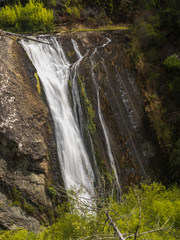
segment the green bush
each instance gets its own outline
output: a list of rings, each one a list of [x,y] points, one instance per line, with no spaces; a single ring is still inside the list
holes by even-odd
[[[82,9],[82,1],[74,0],[63,0],[64,7],[64,11],[72,17],[70,18],[76,19],[80,19],[80,12]]]
[[[166,58],[164,62],[165,67],[170,70],[174,70],[172,71],[176,70],[180,70],[180,59],[177,55],[173,55],[171,56]]]
[[[180,67],[180,59],[176,54],[166,58],[164,62],[163,62],[165,67],[167,71],[167,73],[169,77],[169,96],[170,98],[176,100],[179,104],[180,102],[180,79],[179,75]]]
[[[170,155],[169,164],[170,170],[172,174],[172,178],[178,183],[179,183],[180,169],[180,138],[179,138],[174,145],[174,147],[172,153]]]
[[[21,32],[28,32],[47,31],[51,31],[53,28],[53,11],[45,8],[44,7],[43,3],[35,1],[36,0],[29,0],[29,4],[28,2],[24,7],[20,3],[13,6],[4,6],[0,12],[0,28],[4,30],[7,30]]]

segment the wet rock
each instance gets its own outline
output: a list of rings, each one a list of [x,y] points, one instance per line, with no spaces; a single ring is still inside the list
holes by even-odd
[[[99,99],[101,111],[105,122],[112,152],[117,170],[122,186],[126,186],[128,184],[137,183],[148,176],[152,176],[152,171],[150,167],[152,164],[152,159],[155,155],[155,148],[151,140],[151,133],[147,134],[144,122],[145,115],[143,98],[139,87],[136,80],[136,74],[129,58],[128,43],[130,40],[130,36],[127,31],[105,32],[87,32],[61,33],[60,40],[65,50],[72,49],[71,39],[76,40],[81,53],[84,57],[80,65],[78,76],[84,84],[84,88],[86,92],[86,96],[91,103],[95,115],[94,120],[96,127],[96,131],[92,136],[94,147],[96,154],[96,160],[100,168],[105,168],[107,171],[112,172],[111,165],[108,154],[108,149],[103,128],[101,123],[98,109],[97,90],[99,87]],[[71,62],[77,61],[75,57],[67,56]],[[86,138],[87,144],[87,149],[89,149],[90,144]],[[86,112],[84,118],[88,118]],[[91,60],[93,56],[93,67]],[[82,106],[84,104],[81,97]],[[93,71],[94,80],[92,78]],[[97,86],[94,85],[95,80]]]
[[[47,193],[47,183],[52,181],[52,175],[51,171],[55,169],[55,173],[57,185],[60,184],[61,179],[58,161],[57,162],[56,146],[53,134],[53,129],[49,111],[42,97],[38,93],[36,86],[36,80],[34,76],[35,70],[19,44],[10,38],[5,36],[1,36],[0,43],[0,98],[1,100],[0,109],[0,187],[1,201],[0,226],[10,229],[17,227],[22,227],[35,231],[40,227],[39,221],[43,221],[48,222],[48,216],[41,217],[44,213],[40,213],[39,206],[41,206],[45,209],[52,208],[53,205],[50,197]],[[16,207],[10,204],[17,200],[20,206]],[[28,206],[35,211],[28,211]]]
[[[36,87],[36,80],[34,76],[35,70],[22,49],[16,42],[9,38],[1,35],[0,44],[0,97],[1,101],[0,110],[0,193],[2,197],[2,201],[0,219],[0,227],[5,228],[24,227],[36,231],[39,226],[38,221],[48,222],[48,217],[46,213],[47,209],[52,209],[54,205],[47,193],[47,189],[46,184],[53,179],[56,184],[62,183],[59,166],[57,162],[56,145],[54,138],[52,123],[48,109],[45,103],[46,99],[38,94]],[[83,86],[87,96],[81,98],[82,107],[84,114],[84,120],[83,124],[85,145],[92,159],[94,153],[100,172],[109,172],[113,173],[108,154],[108,150],[105,137],[100,119],[98,110],[97,89],[92,79],[92,67],[99,91],[99,97],[100,107],[106,126],[112,153],[115,160],[115,164],[122,186],[137,183],[143,178],[151,176],[151,160],[155,154],[155,149],[151,140],[151,136],[146,134],[146,129],[143,122],[145,118],[144,105],[140,90],[136,80],[136,76],[128,56],[128,46],[127,42],[131,40],[127,32],[120,31],[110,32],[62,33],[59,41],[61,41],[67,57],[71,63],[77,61],[77,57],[73,49],[71,38],[75,39],[79,47],[81,54],[85,55],[80,65],[78,72],[78,79],[83,82]],[[88,114],[86,111],[87,103],[92,104],[93,120],[96,126],[96,131],[91,134],[91,142],[87,134],[89,126]],[[93,67],[91,60],[92,53],[98,45],[97,53],[93,57]],[[13,201],[18,202],[19,206],[10,206]],[[104,43],[109,39],[111,40],[105,47]],[[93,141],[94,150],[90,149]],[[40,207],[46,210],[40,211]],[[5,202],[11,201],[10,205]],[[6,216],[7,221],[3,220]],[[94,171],[96,167],[94,164]]]
[[[0,194],[0,222],[1,228],[3,225],[3,228],[11,230],[18,228],[23,228],[28,229],[34,232],[36,232],[39,230],[40,226],[40,224],[38,220],[30,216],[23,210],[19,207],[17,206],[13,206],[13,202],[7,199],[6,195],[1,193]]]

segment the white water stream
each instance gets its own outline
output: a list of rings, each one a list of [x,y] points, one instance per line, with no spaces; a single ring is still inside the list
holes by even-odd
[[[97,81],[95,77],[94,68],[96,65],[94,58],[95,54],[99,53],[98,52],[98,48],[102,48],[106,46],[111,41],[108,37],[106,42],[101,46],[95,48],[90,57],[91,67],[91,72],[92,80],[95,86],[97,93],[97,94],[98,114],[99,118],[102,128],[105,139],[107,152],[108,154],[109,161],[114,174],[115,179],[115,183],[116,187],[121,194],[121,187],[118,175],[117,169],[115,164],[115,160],[111,149],[111,145],[109,140],[109,136],[108,129],[105,122],[101,109],[100,105],[99,88]]]
[[[79,53],[78,60],[72,65],[68,62],[60,42],[55,38],[50,38],[50,42],[52,45],[43,44],[30,41],[26,41],[22,40],[21,43],[26,52],[37,70],[38,75],[43,85],[43,86],[54,123],[58,155],[63,178],[66,189],[82,188],[86,191],[80,195],[84,198],[89,199],[94,195],[94,175],[81,135],[78,124],[73,114],[68,97],[68,79],[74,79],[74,76],[70,76],[72,68],[75,76],[79,64],[83,57],[78,50],[77,43],[73,40],[74,49],[77,54]],[[74,96],[76,99],[77,104],[79,104],[79,95]]]

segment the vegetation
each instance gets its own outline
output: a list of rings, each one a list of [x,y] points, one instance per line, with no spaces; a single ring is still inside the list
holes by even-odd
[[[0,12],[0,29],[19,32],[53,31],[53,11],[49,7],[60,13],[60,20],[56,21],[63,24],[63,17],[70,22],[86,22],[88,26],[95,27],[104,24],[110,24],[110,29],[116,30],[113,23],[127,22],[132,23],[130,31],[131,38],[130,49],[130,59],[136,69],[138,81],[144,97],[146,105],[145,109],[159,144],[163,158],[163,166],[166,166],[167,172],[168,184],[174,182],[179,183],[180,165],[180,143],[179,134],[180,114],[178,108],[180,101],[180,59],[179,55],[180,11],[180,0],[125,0],[121,1],[113,0],[62,0],[60,4],[54,0],[30,1],[7,0]],[[121,201],[113,196],[109,191],[95,196],[96,205],[90,205],[84,202],[79,202],[78,196],[70,195],[71,202],[76,201],[74,205],[65,204],[59,208],[59,216],[56,223],[43,229],[40,233],[35,234],[22,229],[10,231],[1,231],[0,240],[39,239],[117,239],[145,239],[160,240],[167,239],[172,240],[179,239],[180,233],[179,227],[180,223],[180,218],[178,214],[180,210],[180,189],[176,186],[167,188],[158,182],[151,184],[141,184],[139,188],[132,188],[122,196]],[[81,92],[81,97],[89,119],[89,129],[92,134],[97,130],[94,122],[94,111],[91,103],[87,98],[83,78],[78,78],[78,82]],[[13,193],[14,205],[20,206],[30,213],[34,211],[33,206],[26,202],[19,191],[14,188]],[[47,190],[50,197],[55,201],[57,197],[57,191],[50,185]],[[37,78],[37,89],[40,94],[40,86]],[[54,220],[51,208],[48,213]],[[81,210],[77,212],[77,204]],[[103,27],[97,30],[105,30]],[[71,81],[68,86],[71,87]]]
[[[77,194],[69,193],[69,198],[72,204],[64,203],[59,209],[59,220],[51,226],[44,228],[41,232],[34,234],[25,230],[19,229],[11,231],[2,231],[0,235],[0,240],[17,240],[21,239],[26,240],[49,240],[54,239],[58,240],[79,239],[123,239],[121,240],[130,239],[144,239],[161,240],[165,239],[172,240],[179,239],[180,233],[180,218],[179,214],[180,208],[180,191],[178,187],[174,186],[167,189],[161,184],[155,183],[149,184],[141,184],[139,188],[131,188],[127,193],[123,194],[121,201],[117,201],[117,198],[112,196],[111,192],[107,192],[101,193],[101,197],[98,195],[94,196],[94,202],[95,200],[97,205],[78,199]]]
[[[178,17],[180,13],[180,3],[178,0],[168,1],[158,1],[148,1],[148,3],[142,6],[140,1],[136,9],[140,14],[134,18],[134,23],[131,28],[132,41],[131,42],[131,58],[137,71],[138,80],[142,90],[146,104],[146,111],[150,122],[154,130],[162,152],[163,164],[167,170],[166,174],[168,175],[168,183],[174,181],[179,182],[179,178],[177,172],[173,166],[174,161],[178,163],[178,160],[172,160],[178,158],[176,152],[180,146],[178,145],[179,133],[179,115],[178,106],[180,102],[180,80],[179,76],[180,70],[179,45],[180,22]],[[142,9],[139,8],[141,4]]]
[[[17,189],[15,186],[12,189],[12,194],[11,192],[12,196],[11,197],[13,201],[12,205],[14,206],[18,206],[25,210],[27,212],[32,215],[34,214],[36,210],[34,206],[30,203],[26,201],[26,198],[22,196],[22,192],[18,190]]]
[[[94,122],[95,114],[93,107],[90,101],[87,97],[85,88],[84,79],[79,77],[78,78],[78,82],[80,89],[80,90],[82,101],[86,110],[87,115],[88,119],[88,128],[91,134],[93,134],[96,130],[96,126]]]
[[[77,29],[75,28],[64,30],[67,32],[91,32],[106,31],[127,30],[129,29],[128,25],[124,25],[120,24],[122,25],[110,25],[102,26],[95,28],[81,28]],[[57,26],[55,29],[55,31],[61,31],[61,28]]]
[[[34,73],[34,75],[37,81],[36,87],[39,95],[42,95],[40,81],[37,73]]]
[[[4,30],[6,30],[18,32],[27,32],[48,31],[52,31],[53,27],[53,11],[51,10],[47,10],[42,3],[35,0],[29,0],[29,1],[25,6],[21,5],[21,3],[16,4],[13,6],[6,6],[1,9],[0,14],[0,28]]]

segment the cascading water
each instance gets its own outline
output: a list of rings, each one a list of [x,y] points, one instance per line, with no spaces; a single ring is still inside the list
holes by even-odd
[[[80,123],[79,124],[79,127],[81,132],[81,136],[82,136],[84,141],[86,141],[88,137],[89,139],[90,148],[91,160],[91,164],[92,162],[94,167],[93,169],[95,177],[95,181],[99,184],[101,180],[99,179],[101,178],[100,175],[97,164],[96,165],[96,160],[93,143],[90,132],[89,133],[89,128],[86,128],[86,132],[88,136],[85,137],[84,130],[84,123],[85,121],[80,98],[78,84],[77,79],[79,76],[79,72],[78,72],[80,64],[82,60],[82,59],[86,57],[89,51],[89,49],[84,56],[82,56],[77,43],[75,40],[71,39],[72,44],[77,58],[78,60],[72,65],[71,70],[71,76],[72,88],[71,93],[72,93],[74,116],[75,114],[76,122]]]
[[[119,93],[118,99],[113,90],[107,68],[104,60],[99,53],[98,51],[97,53],[101,59],[102,65],[106,74],[106,81],[116,104],[118,106],[119,114],[120,115],[122,120],[121,123],[123,127],[121,128],[125,130],[125,131],[129,138],[129,146],[131,146],[132,155],[136,158],[141,168],[141,170],[143,174],[143,176],[147,177],[147,174],[143,166],[142,161],[141,159],[146,158],[146,150],[142,151],[144,150],[142,148],[141,152],[137,151],[137,147],[132,137],[132,133],[130,129],[132,127],[135,132],[136,130],[136,137],[141,124],[141,121],[135,107],[133,102],[123,81],[119,73],[116,68],[116,78],[118,83],[117,87],[119,90],[120,95]],[[132,85],[133,89],[133,90],[136,94],[138,97],[138,89],[137,87],[130,77],[125,78],[129,81],[129,85]],[[121,96],[121,102],[123,106],[123,107],[120,105],[119,96]],[[124,108],[127,113],[127,115],[125,115],[124,110]],[[128,125],[128,119],[130,123],[129,127]]]
[[[94,193],[94,181],[95,177],[92,169],[91,164],[82,139],[78,124],[75,119],[72,111],[68,97],[68,79],[75,79],[69,76],[72,68],[75,75],[78,66],[83,56],[79,55],[78,60],[72,66],[68,61],[62,47],[55,37],[49,39],[50,45],[32,42],[21,41],[22,45],[35,67],[43,85],[43,86],[54,123],[58,155],[63,178],[66,189],[77,188],[84,188],[85,190],[81,196],[89,200]],[[76,98],[76,103],[80,106],[78,93],[73,97]],[[76,46],[75,51],[78,49],[74,40],[72,45]],[[75,89],[78,86],[74,85]]]
[[[95,77],[94,71],[93,69],[96,64],[95,65],[94,58],[95,54],[98,53],[98,48],[102,48],[106,46],[111,40],[108,37],[106,42],[101,46],[95,48],[90,57],[91,66],[91,70],[92,80],[95,86],[97,93],[97,100],[98,114],[99,118],[102,128],[105,139],[107,152],[108,154],[110,164],[115,176],[116,182],[115,182],[117,190],[121,193],[121,188],[119,179],[116,166],[115,164],[115,160],[112,152],[110,143],[108,134],[108,130],[104,120],[100,105],[99,88],[98,84]]]
[[[140,100],[141,98],[135,82],[130,74],[117,54],[110,53],[113,48],[113,41],[107,38],[104,44],[93,47],[94,43],[87,46],[88,41],[85,37],[81,39],[76,36],[76,39],[80,40],[82,49],[86,54],[82,55],[77,42],[70,37],[66,38],[61,37],[62,42],[67,39],[64,46],[70,48],[73,53],[72,59],[78,59],[72,64],[69,63],[60,42],[54,37],[43,37],[43,41],[47,41],[50,45],[39,43],[23,41],[21,43],[35,67],[41,80],[52,115],[53,119],[56,138],[58,155],[63,178],[66,189],[77,188],[84,188],[86,192],[80,196],[89,199],[95,193],[94,186],[101,185],[102,181],[96,162],[103,168],[99,169],[103,172],[104,165],[106,169],[110,167],[113,172],[117,191],[121,194],[121,184],[123,185],[124,176],[136,174],[137,170],[136,163],[140,168],[140,172],[145,178],[147,175],[143,163],[149,159],[152,155],[148,153],[151,146],[144,137],[144,133],[142,119],[143,115],[140,109],[144,110]],[[79,91],[79,81],[81,76],[85,81],[88,100],[92,101],[92,105],[96,113],[94,120],[97,126],[101,127],[91,136],[88,127],[88,115],[85,111],[85,102]],[[113,56],[110,62],[107,55]],[[105,122],[107,118],[111,122]],[[69,80],[71,83],[68,89]],[[107,111],[102,111],[107,107]],[[71,94],[68,93],[71,88]]]
[[[76,55],[78,59],[73,65],[72,64],[71,71],[72,75],[71,73],[72,90],[72,94],[73,104],[74,112],[76,120],[76,121],[79,125],[81,132],[82,136],[83,134],[83,116],[83,112],[81,106],[79,93],[78,88],[77,78],[77,74],[80,63],[84,56],[82,56],[79,50],[77,43],[72,39],[71,39]]]

